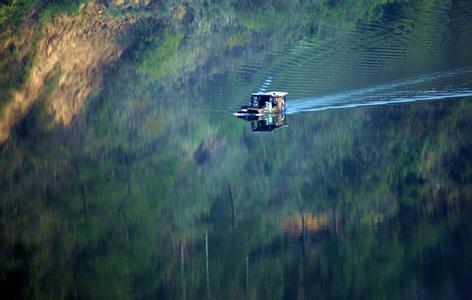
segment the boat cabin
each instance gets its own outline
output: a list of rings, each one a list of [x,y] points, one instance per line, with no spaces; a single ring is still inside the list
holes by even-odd
[[[285,104],[287,92],[277,92],[273,91],[264,93],[265,92],[252,93],[251,98],[250,107],[252,108],[263,109],[269,111],[275,110],[282,111],[285,109],[286,104]]]
[[[240,110],[234,114],[239,115],[258,115],[273,114],[284,113],[286,106],[286,95],[289,93],[272,91],[266,93],[260,92],[256,93],[252,93],[251,98],[249,105],[242,106]]]

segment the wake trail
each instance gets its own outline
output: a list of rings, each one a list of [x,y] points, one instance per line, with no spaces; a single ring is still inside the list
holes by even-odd
[[[472,67],[470,68],[460,69],[420,76],[392,83],[379,85],[372,87],[316,97],[292,100],[287,102],[287,114],[294,114],[304,112],[309,112],[333,109],[349,108],[365,106],[373,106],[421,101],[428,101],[466,97],[472,96]]]

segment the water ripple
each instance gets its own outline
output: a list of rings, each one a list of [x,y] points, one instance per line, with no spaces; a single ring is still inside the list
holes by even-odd
[[[399,103],[455,98],[468,97],[472,96],[472,68],[462,69],[424,75],[397,82],[344,92],[316,97],[293,100],[287,103],[287,114],[293,114],[303,112],[309,112],[340,108],[350,108],[355,107],[381,105]]]
[[[470,26],[471,11],[464,11],[468,6],[441,4],[435,4],[428,10],[416,10],[415,4],[404,4],[409,9],[402,9],[375,19],[361,21],[354,26],[338,27],[326,21],[316,32],[307,34],[280,47],[270,47],[247,52],[248,56],[239,66],[229,70],[221,76],[215,76],[211,84],[211,90],[205,101],[204,109],[231,112],[238,108],[249,100],[251,92],[277,90],[289,92],[287,104],[291,113],[322,107],[345,104],[352,105],[369,99],[370,103],[375,103],[384,98],[391,102],[418,99],[435,99],[439,97],[457,97],[465,92],[457,93],[457,87],[466,82],[465,87],[471,87],[470,80],[466,79],[467,71],[461,75],[449,72],[435,73],[441,71],[472,65],[472,58],[467,49],[471,49]],[[444,80],[454,75],[456,82],[445,83],[437,81]],[[274,41],[267,36],[267,42],[270,46]],[[346,94],[337,91],[352,91]],[[433,74],[420,76],[417,74]]]

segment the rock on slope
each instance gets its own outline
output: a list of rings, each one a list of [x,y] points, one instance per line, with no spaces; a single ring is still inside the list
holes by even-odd
[[[123,49],[114,41],[117,34],[136,21],[135,17],[105,17],[105,7],[99,4],[92,3],[82,7],[76,16],[60,16],[55,18],[43,27],[40,40],[37,44],[31,70],[25,83],[18,91],[14,93],[10,102],[4,107],[3,115],[0,119],[0,143],[8,138],[13,127],[28,111],[38,98],[41,92],[50,80],[54,80],[47,105],[55,123],[68,125],[83,106],[86,98],[90,93],[100,82],[103,68],[121,55]]]

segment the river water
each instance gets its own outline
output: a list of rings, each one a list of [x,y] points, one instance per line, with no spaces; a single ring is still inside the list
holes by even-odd
[[[132,73],[136,62],[127,58],[104,78],[103,87],[93,95],[81,114],[69,127],[51,126],[41,108],[34,108],[14,130],[11,137],[1,147],[1,187],[0,278],[2,288],[14,297],[35,298],[286,299],[341,298],[467,298],[472,291],[472,54],[472,4],[467,1],[417,1],[372,5],[367,13],[350,8],[353,18],[339,17],[337,10],[327,11],[316,25],[303,23],[300,15],[288,10],[286,25],[248,33],[246,29],[235,26],[217,28],[210,38],[188,35],[155,81],[143,72]],[[286,115],[251,122],[237,118],[231,114],[247,103],[253,91],[288,91]],[[197,51],[199,59],[187,63]]]

